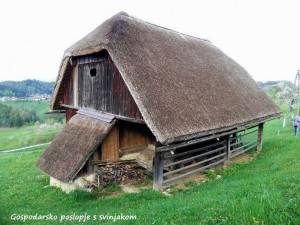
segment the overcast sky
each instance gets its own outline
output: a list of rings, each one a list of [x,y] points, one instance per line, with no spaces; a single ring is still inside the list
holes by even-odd
[[[37,79],[45,81],[55,81],[64,50],[87,34],[107,19],[120,11],[124,11],[131,15],[155,24],[197,37],[208,39],[247,70],[255,80],[263,81],[272,80],[293,80],[297,71],[300,67],[300,1],[285,0],[281,1],[271,0],[257,0],[245,1],[239,0],[175,1],[151,0],[147,1],[83,0],[8,0],[0,2],[0,25],[1,33],[0,37],[1,63],[0,81],[9,80]]]

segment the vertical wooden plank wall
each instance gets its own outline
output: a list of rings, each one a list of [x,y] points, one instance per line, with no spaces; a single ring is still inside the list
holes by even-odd
[[[144,124],[137,124],[128,122],[120,121],[119,123],[120,147],[121,149],[134,146],[143,145],[147,145],[152,143],[155,142],[155,138],[152,134],[148,127]]]
[[[136,119],[142,119],[142,116],[121,75],[116,67],[112,61],[107,55],[97,59],[98,61],[93,60],[86,57],[84,62],[79,60],[78,69],[78,106],[88,108],[123,116]]]
[[[102,155],[101,157],[102,161],[115,161],[119,160],[119,130],[118,126],[114,126],[105,139],[102,143]]]

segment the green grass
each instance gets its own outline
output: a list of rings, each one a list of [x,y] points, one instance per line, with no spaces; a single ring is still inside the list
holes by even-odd
[[[198,185],[192,182],[186,184],[192,189],[173,192],[173,196],[169,197],[151,190],[145,190],[137,194],[126,194],[112,198],[97,198],[95,193],[76,191],[68,195],[55,188],[49,186],[49,177],[35,168],[35,163],[43,151],[34,151],[4,154],[0,153],[0,162],[1,166],[0,173],[0,224],[125,224],[239,224],[300,224],[300,137],[294,138],[292,127],[281,128],[282,121],[277,120],[266,124],[264,132],[264,150],[254,160],[248,163],[235,164],[227,169],[218,171],[223,178],[219,180],[214,180]],[[90,215],[92,220],[94,215],[136,215],[137,220],[125,221],[100,220],[81,223],[75,221],[59,223],[54,221],[28,221],[24,223],[17,221],[13,221],[9,218],[13,213],[17,214],[44,215],[50,214],[59,216],[64,215]]]
[[[57,134],[61,131],[61,128],[53,128],[39,129],[39,126],[24,126],[26,127],[16,128],[0,128],[0,151],[8,149],[10,149],[28,146],[52,141]]]

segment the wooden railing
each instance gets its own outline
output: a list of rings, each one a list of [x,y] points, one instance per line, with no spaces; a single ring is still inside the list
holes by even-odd
[[[181,146],[177,144],[174,148],[169,147],[170,151],[158,151],[155,153],[154,164],[154,179],[153,188],[156,190],[162,190],[163,185],[168,184],[172,182],[189,176],[200,171],[222,164],[250,150],[255,150],[260,151],[262,146],[262,138],[263,124],[259,124],[259,126],[236,133],[230,134],[203,142],[196,143],[187,146],[183,143]]]

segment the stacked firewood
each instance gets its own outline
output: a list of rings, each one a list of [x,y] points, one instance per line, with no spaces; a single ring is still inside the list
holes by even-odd
[[[108,164],[105,166],[99,167],[96,171],[99,177],[99,185],[104,186],[106,186],[110,184],[115,184],[117,185],[122,183],[122,182],[130,180],[131,181],[143,182],[144,178],[144,174],[135,170],[132,165],[122,164]]]

